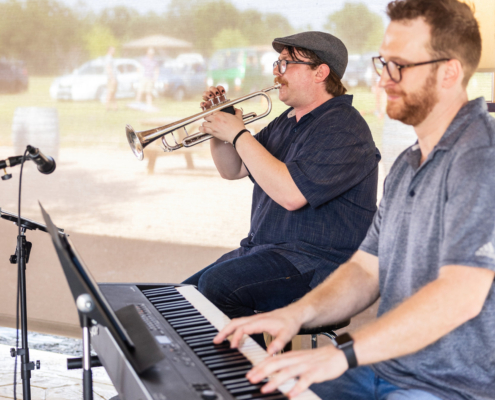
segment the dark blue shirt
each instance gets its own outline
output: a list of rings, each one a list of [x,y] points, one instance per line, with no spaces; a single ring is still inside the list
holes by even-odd
[[[303,117],[297,123],[294,111],[291,107],[254,137],[275,157],[286,164],[295,183],[309,203],[295,211],[288,211],[270,198],[250,175],[254,185],[250,233],[241,242],[241,248],[234,252],[238,256],[263,249],[271,249],[284,256],[302,273],[316,270],[310,287],[314,287],[356,251],[366,234],[376,210],[379,152],[375,146],[369,127],[358,111],[352,105],[352,96],[344,95],[329,100]]]

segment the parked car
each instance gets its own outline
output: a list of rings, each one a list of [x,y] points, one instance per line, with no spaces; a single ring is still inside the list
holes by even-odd
[[[60,100],[71,100],[75,101],[90,100],[104,100],[106,95],[107,78],[105,68],[105,57],[100,58],[87,62],[80,67],[74,70],[72,74],[66,75],[55,79],[50,88],[50,95],[53,99]],[[120,58],[115,58],[114,63],[117,74],[118,88],[117,86],[116,98],[131,98],[136,96],[136,92],[141,78],[140,65],[138,61],[132,59]]]
[[[355,55],[349,55],[348,60],[348,64],[344,75],[342,81],[347,88],[350,88],[358,86],[372,87],[376,73],[374,71],[371,59],[371,55],[361,55],[357,54]]]
[[[201,101],[200,97],[207,87],[206,83],[207,73],[206,64],[201,54],[191,53],[179,55],[176,59],[166,61],[160,69],[159,76],[155,84],[155,87],[158,93],[163,96],[170,96],[177,101],[181,101],[187,97],[198,96],[198,101]]]
[[[251,93],[269,86],[273,85],[273,62],[278,59],[278,54],[271,47],[259,46],[260,47],[238,48],[222,49],[215,52],[210,59],[208,71],[208,86],[213,86],[221,85],[225,87],[228,92],[236,96]]]
[[[23,62],[19,61],[12,61],[0,60],[0,92],[9,93],[16,93],[28,90],[28,75],[27,70]]]

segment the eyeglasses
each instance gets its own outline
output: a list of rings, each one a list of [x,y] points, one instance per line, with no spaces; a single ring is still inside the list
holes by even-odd
[[[395,62],[391,61],[386,62],[380,55],[379,57],[372,57],[374,67],[376,72],[381,77],[383,72],[384,66],[387,70],[388,74],[393,82],[398,83],[402,80],[402,69],[440,62],[447,61],[451,60],[447,58],[440,59],[424,62],[412,64],[402,65]]]
[[[298,64],[311,65],[315,65],[315,63],[308,62],[294,61],[290,61],[283,59],[285,60],[278,60],[273,63],[273,68],[274,68],[278,66],[278,71],[282,74],[284,74],[286,71],[288,63],[289,64]]]

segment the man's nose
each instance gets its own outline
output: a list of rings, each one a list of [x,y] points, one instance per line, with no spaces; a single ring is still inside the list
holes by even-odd
[[[282,76],[282,75],[279,70],[279,67],[276,63],[273,68],[273,75],[278,76]]]
[[[388,72],[388,69],[384,66],[383,71],[382,69],[382,74],[380,75],[379,84],[378,86],[382,88],[395,83],[391,78]]]

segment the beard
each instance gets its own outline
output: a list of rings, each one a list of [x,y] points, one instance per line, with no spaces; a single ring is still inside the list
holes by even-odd
[[[403,104],[394,104],[394,102],[387,102],[386,112],[391,119],[397,120],[407,125],[416,126],[422,123],[427,117],[438,102],[438,95],[436,91],[437,78],[435,69],[430,75],[423,86],[415,92],[406,93],[401,90],[386,90],[386,94],[401,96],[403,100]]]

